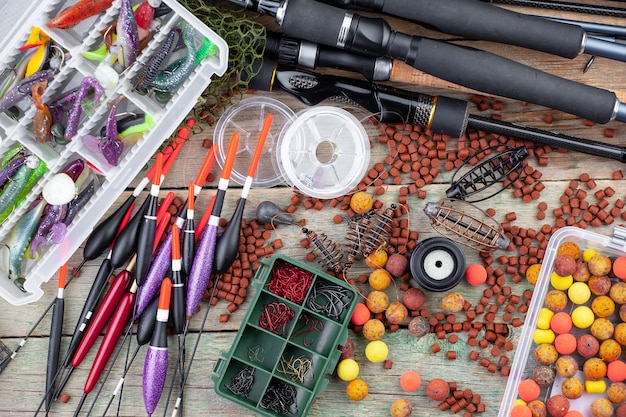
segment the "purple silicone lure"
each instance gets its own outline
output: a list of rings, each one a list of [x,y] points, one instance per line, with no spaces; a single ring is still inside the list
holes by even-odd
[[[66,226],[70,225],[75,217],[78,213],[87,203],[94,194],[96,186],[96,181],[94,178],[89,184],[89,185],[82,190],[75,199],[72,200],[68,205],[67,212],[63,220],[63,222]]]
[[[69,109],[74,102],[77,96],[79,91],[79,86],[73,89],[64,93],[48,106],[52,117],[53,124],[61,123],[63,117],[63,113]]]
[[[119,16],[118,17],[116,30],[117,36],[117,41],[119,49],[118,54],[118,62],[123,68],[127,68],[133,64],[138,56],[139,44],[139,37],[137,24],[130,0],[121,0]]]
[[[55,70],[42,70],[44,71],[39,71],[21,81],[9,90],[0,100],[0,113],[4,112],[32,93],[32,87],[37,83],[43,81],[52,81],[56,72]]]
[[[67,204],[59,205],[53,205],[47,204],[44,209],[44,215],[40,222],[36,232],[30,244],[30,258],[35,259],[37,254],[37,250],[40,245],[48,241],[48,237],[54,243],[58,244],[65,238],[66,226],[63,221],[67,208]]]
[[[69,163],[64,167],[62,172],[68,175],[75,183],[83,171],[85,167],[85,163],[83,159],[77,158]]]
[[[123,96],[120,96],[120,98],[116,99],[111,106],[107,119],[106,130],[106,138],[103,138],[99,143],[99,148],[107,161],[107,162],[113,166],[117,165],[124,148],[124,144],[118,139],[117,120],[117,108],[121,100],[123,100]]]
[[[88,76],[83,79],[80,86],[79,91],[73,103],[69,113],[68,120],[64,136],[66,140],[70,140],[77,134],[79,122],[82,110],[82,102],[88,95],[89,91],[94,90],[94,100],[93,98],[94,108],[99,103],[100,99],[104,93],[104,89],[99,83],[96,78]]]

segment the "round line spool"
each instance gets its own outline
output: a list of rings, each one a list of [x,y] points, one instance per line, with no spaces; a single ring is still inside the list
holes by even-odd
[[[458,245],[448,239],[440,237],[433,237],[423,241],[416,246],[411,256],[409,265],[412,278],[414,279],[419,286],[430,291],[441,292],[449,290],[457,285],[461,280],[464,274],[466,265],[465,257]]]
[[[281,171],[289,183],[307,196],[326,199],[344,195],[355,187],[367,172],[370,155],[369,138],[362,124],[354,115],[340,108],[329,106],[317,106],[298,114],[297,118],[287,129],[281,139],[278,149],[278,160]]]
[[[251,97],[242,100],[237,104],[229,108],[218,120],[214,134],[214,141],[219,147],[216,159],[219,165],[223,168],[230,139],[235,131],[241,135],[231,175],[231,180],[240,185],[244,185],[249,167],[256,147],[266,114],[271,113],[274,118],[266,140],[257,171],[252,183],[252,188],[269,188],[283,183],[284,179],[277,162],[277,150],[278,144],[287,127],[296,119],[296,114],[287,106],[278,100],[266,97]]]

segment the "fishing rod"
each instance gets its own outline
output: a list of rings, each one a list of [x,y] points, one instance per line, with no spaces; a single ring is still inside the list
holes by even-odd
[[[626,18],[626,9],[622,8],[608,6],[585,4],[569,2],[549,0],[480,0],[484,2],[517,6],[538,8],[568,12],[580,13],[614,17],[622,18]]]
[[[626,148],[614,145],[523,126],[469,114],[469,102],[442,96],[431,96],[349,78],[319,74],[279,64],[269,60],[265,60],[258,73],[250,82],[250,88],[268,91],[278,88],[296,97],[308,105],[315,105],[326,99],[332,99],[357,104],[371,112],[383,123],[409,123],[421,126],[452,137],[460,137],[470,128],[526,140],[555,147],[626,162]]]
[[[359,73],[370,81],[387,81],[439,88],[450,89],[466,92],[477,93],[476,91],[435,77],[418,70],[399,60],[386,57],[375,57],[326,46],[296,38],[289,37],[277,32],[267,32],[264,54],[276,59],[281,64],[296,65],[312,69],[319,67],[317,66],[335,68]]]
[[[376,56],[389,56],[403,61],[415,68],[442,79],[482,92],[541,105],[569,113],[599,123],[606,123],[612,120],[626,121],[626,104],[621,103],[613,92],[555,76],[488,52],[394,31],[384,19],[361,16],[330,5],[308,0],[271,1],[263,0],[253,3],[249,0],[227,0],[232,3],[274,16],[286,35],[300,38],[326,45]]]
[[[583,53],[624,61],[626,60],[626,47],[590,37],[582,27],[519,13],[476,0],[321,0],[326,3],[341,7],[382,13],[428,26],[441,32],[471,39],[485,40],[524,47],[571,59]]]

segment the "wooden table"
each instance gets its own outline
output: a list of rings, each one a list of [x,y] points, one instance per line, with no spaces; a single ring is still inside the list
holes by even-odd
[[[435,377],[457,382],[460,388],[469,388],[481,395],[486,407],[485,417],[497,415],[507,379],[498,373],[492,374],[468,358],[467,333],[459,332],[460,341],[455,344],[439,340],[442,351],[435,355],[429,349],[436,340],[434,333],[417,340],[403,326],[398,332],[386,334],[383,340],[389,345],[393,368],[385,371],[380,364],[368,363],[364,356],[365,338],[351,331],[349,336],[355,343],[355,356],[361,366],[360,377],[369,383],[369,395],[362,402],[351,402],[345,395],[346,384],[333,375],[327,388],[316,400],[310,411],[310,416],[357,415],[388,416],[390,404],[397,398],[406,398],[414,404],[413,416],[442,415],[435,402],[426,397],[425,384]],[[549,166],[539,166],[537,158],[531,158],[528,163],[543,173],[541,180],[545,187],[539,200],[524,205],[508,190],[480,204],[482,208],[495,208],[497,221],[504,221],[506,214],[514,210],[518,215],[513,225],[538,229],[544,223],[554,224],[553,209],[560,205],[559,198],[571,180],[577,180],[582,173],[589,173],[598,187],[589,193],[588,201],[595,202],[592,192],[611,186],[617,193],[609,200],[626,199],[623,180],[613,180],[613,173],[623,168],[622,163],[577,153],[547,153]],[[211,377],[213,368],[220,353],[228,350],[245,316],[252,294],[226,324],[218,322],[218,316],[225,313],[227,303],[221,301],[210,311],[187,384],[184,397],[185,415],[241,416],[254,414],[216,395]],[[0,394],[0,416],[31,415],[43,398],[49,315],[1,375],[3,382]],[[562,76],[612,90],[623,96],[626,91],[626,79],[621,72],[626,64],[599,58],[585,75],[582,71],[589,57],[584,55],[571,61],[520,48],[475,41],[457,41],[462,44],[489,50]],[[560,112],[504,99],[501,111],[480,111],[473,106],[472,113],[484,115],[500,114],[504,120],[620,145],[626,130],[622,123],[614,122],[605,125],[586,126],[583,120]],[[45,284],[45,295],[39,301],[29,305],[16,307],[0,300],[0,335],[3,343],[13,350],[56,294],[56,278]],[[202,124],[202,131],[193,135],[174,166],[162,193],[172,191],[184,199],[186,183],[193,179],[206,150],[202,146],[203,139],[212,139],[212,127]],[[80,276],[65,291],[66,309],[62,350],[66,348],[88,289],[102,259],[86,263]],[[436,201],[443,197],[452,174],[442,169],[433,184],[425,186],[426,198],[422,200],[413,195],[408,198],[410,229],[420,231],[420,240],[435,235],[422,209],[427,201]],[[142,362],[146,350],[142,350],[126,378],[120,410],[122,416],[145,415],[141,391]],[[341,242],[345,234],[346,224],[335,225],[332,221],[334,215],[344,213],[325,204],[322,211],[298,209],[294,215],[305,220],[310,229],[328,234],[331,239]],[[71,416],[76,406],[93,356],[93,351],[72,376],[64,391],[72,396],[69,403],[53,403],[50,414],[56,416]],[[255,205],[265,199],[286,207],[294,193],[290,187],[283,185],[267,189],[252,189],[244,215],[247,220],[255,218]],[[281,238],[285,245],[279,252],[303,261],[307,252],[299,243],[302,236],[297,227],[283,226],[273,233],[272,239]],[[101,396],[96,403],[93,415],[99,415],[121,373],[123,358],[115,364]],[[423,385],[416,393],[402,392],[398,379],[405,370],[414,370],[421,374]],[[389,150],[378,142],[375,129],[370,128],[372,147],[370,166],[382,161]],[[471,94],[432,87],[400,85],[411,90],[469,99]],[[486,286],[472,287],[462,282],[457,288],[474,306],[478,303]],[[448,39],[452,38],[389,18],[395,27],[411,33]],[[410,184],[406,175],[405,184],[386,186],[386,193],[378,197],[387,205],[396,201],[401,187]],[[255,92],[280,100],[296,111],[304,109],[304,105],[286,94]],[[432,314],[441,310],[440,303],[443,293],[427,292],[426,306]],[[227,194],[223,216],[229,218],[240,192],[234,187]],[[216,185],[214,181],[200,196],[196,206],[199,213],[203,212]],[[624,20],[585,16],[555,14],[560,16],[624,25]],[[198,313],[192,321],[188,347],[195,343],[201,321]],[[536,219],[538,201],[548,203],[547,218],[542,222]],[[520,294],[530,286],[525,280],[516,285],[511,282],[509,273],[505,275],[515,294]],[[350,271],[350,278],[370,271],[361,260]],[[476,251],[463,248],[468,263],[481,261]],[[610,235],[613,226],[604,225],[593,230]],[[70,267],[78,265],[81,259],[80,250],[69,262]],[[511,340],[516,343],[522,328],[512,328]],[[447,360],[445,354],[449,349],[457,352],[457,360]],[[93,392],[87,398],[83,416],[96,396]],[[614,129],[615,136],[611,139],[604,136],[605,129]],[[551,125],[543,121],[548,114],[555,119]],[[165,394],[156,413],[163,413]],[[447,150],[453,150],[455,141],[450,141]],[[120,203],[128,195],[128,191],[118,198]],[[494,257],[510,254],[494,251]],[[396,296],[394,290],[388,290],[393,300]],[[538,10],[517,10],[537,14]],[[173,335],[169,345],[177,346]],[[360,285],[364,292],[370,291],[366,285]],[[616,218],[615,225],[623,222],[621,218]],[[219,174],[217,165],[212,172]]]

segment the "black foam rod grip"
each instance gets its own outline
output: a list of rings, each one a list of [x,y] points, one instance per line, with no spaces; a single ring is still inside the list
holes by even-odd
[[[547,20],[542,18],[521,14],[477,0],[385,0],[382,9],[384,13],[425,24],[445,33],[461,36],[472,39],[486,40],[520,46],[568,58],[574,58],[581,53],[585,32],[581,27]]]
[[[432,75],[463,86],[486,93],[537,104],[565,112],[599,123],[606,123],[613,120],[618,103],[616,95],[609,91],[555,76],[487,52],[424,38],[413,37],[395,32],[395,37],[389,43],[391,55],[404,61],[415,68]]]
[[[338,41],[341,37],[342,29],[346,15],[350,15],[350,13],[337,7],[311,0],[288,0],[283,19],[280,24],[282,30],[285,35],[306,40],[333,47],[338,46]]]

